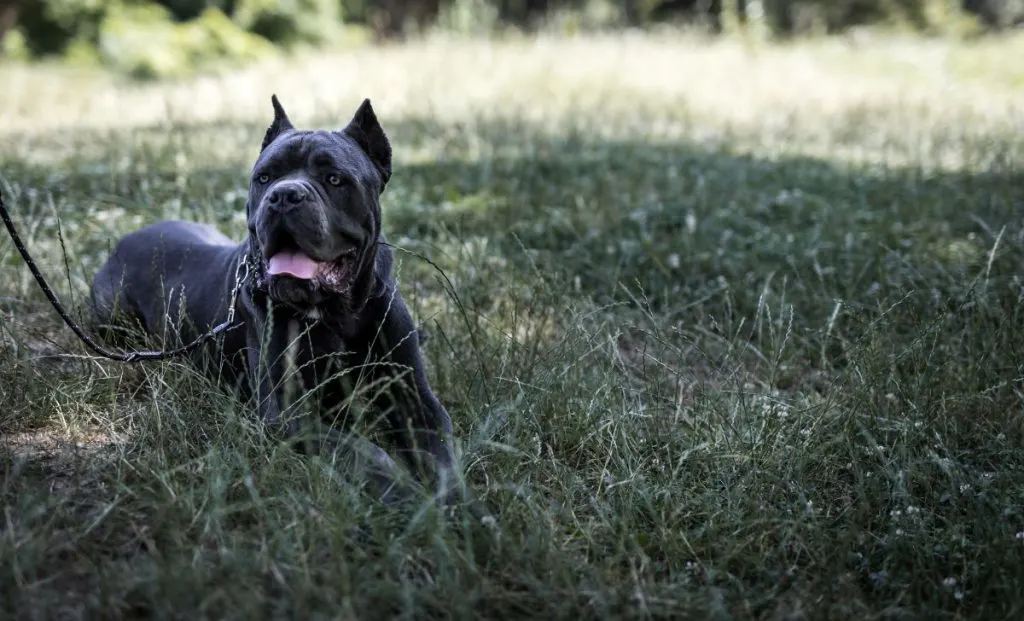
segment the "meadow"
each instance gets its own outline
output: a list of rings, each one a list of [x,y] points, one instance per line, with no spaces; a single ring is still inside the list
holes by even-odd
[[[70,68],[0,65],[0,189],[28,245],[64,301],[82,314],[90,280],[118,235],[167,216],[212,222],[241,239],[248,177],[277,93],[298,127],[340,127],[369,96],[395,148],[395,173],[383,199],[385,231],[398,252],[399,286],[430,338],[425,347],[432,385],[453,416],[466,483],[495,514],[493,524],[423,506],[391,509],[341,481],[327,460],[296,455],[264,432],[245,405],[200,379],[180,360],[128,366],[95,359],[61,323],[6,236],[0,236],[0,609],[6,618],[603,619],[1004,619],[1024,614],[1024,75],[1024,37],[969,42],[876,37],[769,44],[654,33],[482,41],[435,37],[405,44],[310,54],[189,80],[143,84]]]

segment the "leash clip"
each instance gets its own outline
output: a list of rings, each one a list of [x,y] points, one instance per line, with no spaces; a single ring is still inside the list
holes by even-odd
[[[249,276],[249,260],[248,253],[237,263],[235,274],[235,282],[228,311],[227,324],[233,324],[236,308],[238,294],[243,284]]]

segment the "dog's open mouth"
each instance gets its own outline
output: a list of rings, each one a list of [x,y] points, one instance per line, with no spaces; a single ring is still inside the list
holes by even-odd
[[[267,264],[268,275],[289,275],[302,280],[313,280],[327,267],[324,262],[314,260],[300,250],[291,251],[283,250],[271,256]]]
[[[267,261],[267,275],[272,276],[290,276],[299,280],[315,282],[335,288],[342,287],[347,284],[355,257],[351,254],[344,255],[332,261],[319,261],[312,258],[299,249],[282,249],[271,256]]]

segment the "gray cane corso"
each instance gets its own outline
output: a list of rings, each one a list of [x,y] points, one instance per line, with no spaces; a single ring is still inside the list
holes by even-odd
[[[454,465],[451,418],[428,385],[416,327],[392,277],[392,252],[382,236],[380,196],[391,176],[391,146],[368,100],[364,100],[349,124],[341,131],[307,131],[294,128],[276,96],[272,97],[274,116],[252,170],[246,211],[249,238],[236,244],[211,226],[181,221],[162,221],[124,236],[94,278],[91,297],[98,325],[107,331],[130,320],[166,345],[188,343],[225,320],[239,277],[235,319],[243,324],[198,354],[206,374],[233,383],[245,399],[255,396],[260,419],[294,437],[305,428],[302,418],[289,419],[286,401],[288,369],[295,369],[303,391],[316,390],[317,420],[344,415],[355,385],[366,387],[366,402],[380,415],[385,438],[415,475],[449,499]],[[320,443],[353,458],[374,473],[370,479],[389,488],[397,478],[397,464],[379,447],[330,428],[318,435]]]

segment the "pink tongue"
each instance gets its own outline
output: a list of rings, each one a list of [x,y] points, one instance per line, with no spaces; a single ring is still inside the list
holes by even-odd
[[[274,255],[269,259],[268,266],[268,274],[273,275],[288,274],[300,279],[310,280],[315,276],[319,263],[300,251],[294,252],[280,252]]]

